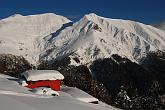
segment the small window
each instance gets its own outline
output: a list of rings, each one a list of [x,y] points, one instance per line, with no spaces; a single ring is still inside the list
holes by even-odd
[[[60,82],[61,87],[62,86],[64,85],[64,81],[62,79]]]
[[[31,84],[36,84],[36,82],[31,82]]]

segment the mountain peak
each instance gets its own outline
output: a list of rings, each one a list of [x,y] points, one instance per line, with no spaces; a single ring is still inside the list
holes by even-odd
[[[11,17],[22,17],[24,15],[18,14],[14,14],[14,15],[9,16]]]
[[[67,18],[53,13],[46,13],[44,14],[32,15],[24,16],[17,14],[16,14],[5,19],[0,20],[0,38],[2,41],[0,42],[4,42],[2,46],[1,44],[1,48],[3,48],[0,53],[12,54],[17,55],[21,55],[23,56],[31,62],[34,63],[39,60],[39,55],[44,49],[45,51],[45,46],[47,42],[44,38],[55,32],[60,29],[63,25],[70,22]]]
[[[99,16],[94,13],[88,13],[90,14],[86,14],[85,16],[90,17],[94,17]]]
[[[46,20],[47,18],[47,20],[60,19],[65,22],[65,21],[69,21],[70,23],[70,20],[63,16],[55,14],[56,13],[43,13],[43,14],[29,15],[24,16],[20,14],[16,14],[12,15],[7,18],[1,20],[9,21],[7,20],[11,21],[19,19],[25,20],[32,19],[40,19],[44,20],[45,19]]]
[[[111,57],[112,54],[118,54],[121,56],[126,57],[133,61],[140,62],[141,58],[142,58],[150,51],[160,50],[164,50],[165,48],[164,42],[165,42],[163,35],[165,35],[165,33],[162,31],[147,25],[140,23],[128,20],[112,19],[102,17],[97,15],[93,13],[85,15],[80,21],[79,21],[72,26],[62,31],[58,36],[53,39],[56,46],[56,50],[51,50],[52,48],[47,47],[52,52],[48,53],[48,60],[52,60],[51,58],[57,59],[67,55],[70,53],[74,52],[74,55],[70,57],[77,57],[81,60],[79,61],[83,64],[86,64],[100,58],[107,58]],[[66,45],[63,44],[68,44]]]
[[[99,16],[94,13],[89,13],[91,14],[87,14],[82,18],[85,18],[91,21],[92,20],[97,18]]]
[[[42,14],[30,15],[27,16],[61,16],[54,13],[44,13]]]

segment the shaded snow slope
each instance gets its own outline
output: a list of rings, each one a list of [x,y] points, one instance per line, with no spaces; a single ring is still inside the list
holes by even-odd
[[[93,14],[86,15],[79,21],[71,26],[60,32],[58,36],[51,40],[52,44],[48,46],[47,50],[51,50],[49,53],[45,52],[46,53],[40,56],[46,57],[44,58],[50,60],[57,58],[63,57],[67,55],[72,54],[70,57],[72,58],[77,57],[80,61],[81,64],[86,64],[91,62],[94,60],[101,58],[105,58],[109,57],[113,54],[118,54],[124,57],[126,57],[136,62],[140,62],[141,58],[145,56],[147,52],[151,51],[160,50],[165,50],[165,32],[151,26],[136,22],[127,20],[121,20],[105,18],[92,13]],[[72,64],[76,65],[76,62],[72,61]],[[56,48],[52,50],[53,49],[49,47],[54,47]]]
[[[158,24],[154,24],[153,26],[157,28],[165,31],[165,21],[163,22],[162,22]]]
[[[88,103],[83,102],[76,99],[66,92],[62,92],[61,91],[60,96],[52,97],[54,96],[47,96],[39,95],[32,93],[25,88],[21,86],[16,83],[15,78],[4,75],[0,75],[0,109],[3,110],[56,110],[54,109],[59,110],[119,110],[108,105],[100,103],[101,104],[96,105]],[[74,92],[78,94],[78,91]]]
[[[52,13],[45,13],[47,14],[36,15],[24,16],[16,14],[5,19],[0,20],[0,53],[8,53],[16,55],[22,55],[28,60],[32,63],[36,63],[39,59],[39,56],[41,52],[45,49],[46,41],[44,38],[46,36],[50,35],[50,34],[55,32],[60,29],[63,25],[71,21],[66,18]]]
[[[90,103],[93,102],[98,102],[99,100],[88,94],[83,91],[78,89],[79,88],[69,87],[61,87],[61,91],[65,92],[69,94],[73,97],[81,101]]]

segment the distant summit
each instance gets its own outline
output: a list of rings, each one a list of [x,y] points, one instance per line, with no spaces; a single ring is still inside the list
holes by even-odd
[[[32,15],[24,16],[17,14],[14,15],[4,19],[0,20],[0,39],[1,43],[0,48],[1,46],[0,53],[8,54],[19,55],[23,56],[29,61],[34,64],[35,63],[39,61],[39,57],[43,50],[45,50],[46,42],[44,38],[44,37],[48,36],[52,33],[55,32],[63,26],[63,24],[70,22],[71,21],[62,16],[51,13],[44,13],[46,14]]]
[[[11,17],[22,17],[24,15],[18,14],[14,14],[14,15],[9,16]]]

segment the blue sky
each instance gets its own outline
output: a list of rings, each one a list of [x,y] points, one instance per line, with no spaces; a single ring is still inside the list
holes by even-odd
[[[112,18],[126,19],[133,20],[145,23],[147,24],[159,22],[165,20],[165,0],[0,0],[0,19],[4,18],[17,13],[24,15],[36,14],[52,12],[58,14],[63,15],[73,20],[76,20],[85,14],[92,13],[92,12],[97,14],[101,16]]]

